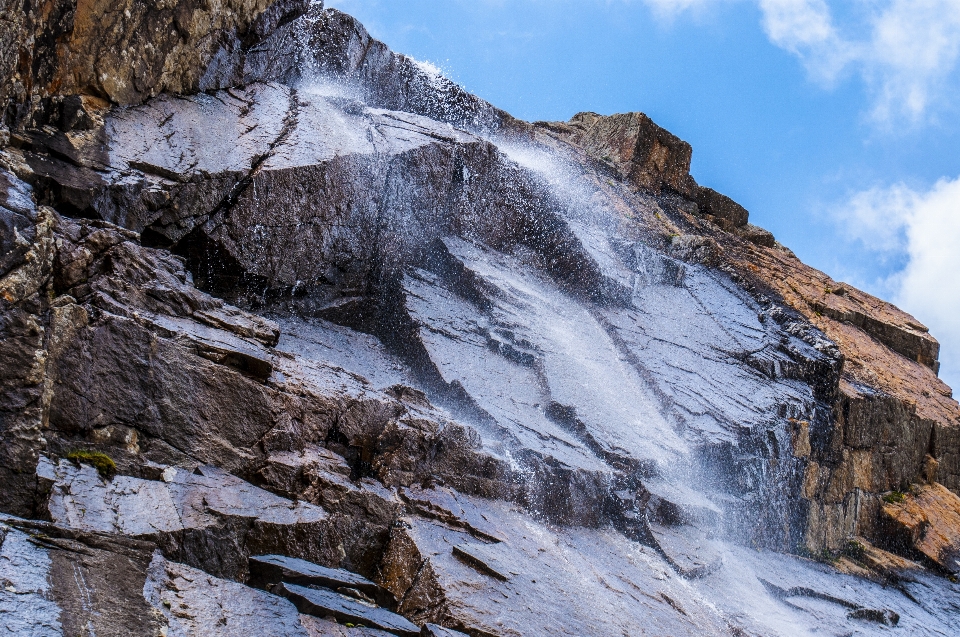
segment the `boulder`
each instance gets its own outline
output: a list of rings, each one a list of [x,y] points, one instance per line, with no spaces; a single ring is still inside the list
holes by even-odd
[[[762,237],[761,233],[751,229],[756,227],[747,225],[749,215],[746,209],[730,198],[712,189],[705,187],[698,187],[695,193],[694,200],[697,205],[698,214],[703,215],[725,230],[730,231],[737,229],[742,233],[747,233],[751,236]]]
[[[629,181],[637,187],[656,192],[664,188],[689,196],[696,192],[696,185],[689,173],[692,150],[690,145],[657,125],[644,113],[628,113],[605,116],[590,112],[582,112],[577,114],[567,123],[537,123],[542,127],[573,142],[591,157],[614,170],[618,176]]]

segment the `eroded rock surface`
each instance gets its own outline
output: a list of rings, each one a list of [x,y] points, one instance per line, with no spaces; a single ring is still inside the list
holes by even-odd
[[[960,591],[952,580],[960,538],[960,407],[936,375],[939,346],[925,328],[900,310],[803,265],[731,199],[695,182],[689,172],[691,147],[640,114],[579,114],[567,123],[520,123],[414,60],[390,51],[344,13],[300,1],[138,4],[54,2],[3,23],[4,126],[0,147],[0,510],[11,516],[0,527],[0,615],[10,634],[279,635],[689,635],[949,634],[960,610]]]

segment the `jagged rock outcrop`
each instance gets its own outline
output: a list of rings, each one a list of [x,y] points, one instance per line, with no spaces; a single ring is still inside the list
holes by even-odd
[[[58,117],[48,122],[66,129],[89,128],[92,123],[86,111],[91,106],[137,104],[162,92],[189,92],[226,87],[242,82],[243,61],[247,51],[275,32],[278,27],[308,11],[308,0],[231,0],[212,2],[173,2],[151,5],[135,2],[56,0],[4,0],[4,28],[0,36],[4,53],[0,68],[4,88],[0,96],[7,122],[19,122],[39,100],[45,100],[44,110],[56,111]]]
[[[127,4],[51,2],[14,15],[2,33],[6,131],[0,149],[0,507],[0,613],[8,627],[37,634],[113,634],[480,635],[593,634],[753,635],[900,630],[913,634],[948,634],[960,600],[955,582],[960,480],[960,408],[937,374],[938,343],[911,316],[802,264],[730,199],[696,183],[689,173],[691,147],[641,115],[578,114],[569,123],[520,123],[408,57],[391,52],[345,13],[304,2]],[[94,38],[90,26],[103,14],[103,34]]]

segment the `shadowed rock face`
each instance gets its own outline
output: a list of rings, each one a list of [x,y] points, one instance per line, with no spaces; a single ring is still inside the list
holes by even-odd
[[[24,53],[1,60],[8,103],[0,159],[0,481],[0,531],[0,611],[7,625],[42,634],[413,634],[507,635],[614,634],[728,635],[867,634],[895,625],[912,634],[948,634],[960,603],[960,589],[942,575],[956,568],[960,409],[936,374],[938,344],[912,317],[802,264],[767,232],[748,223],[747,210],[689,176],[690,146],[641,115],[580,114],[567,123],[522,123],[371,38],[355,19],[317,3],[173,4],[46,4],[0,35]],[[263,555],[292,567],[261,574]],[[90,26],[104,14],[103,34],[93,39]]]

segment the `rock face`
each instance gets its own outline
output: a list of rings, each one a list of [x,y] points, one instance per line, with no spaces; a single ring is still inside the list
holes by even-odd
[[[8,6],[2,37],[5,114],[0,150],[0,494],[0,614],[10,634],[579,635],[744,635],[865,634],[897,628],[909,634],[949,634],[956,621],[960,590],[952,579],[960,540],[960,407],[937,375],[938,343],[910,315],[801,264],[735,202],[690,177],[691,147],[640,114],[578,114],[569,123],[519,122],[410,58],[391,52],[343,12],[294,1],[134,4],[107,1]]]
[[[893,527],[888,533],[887,540],[890,544],[902,543],[899,548],[913,548],[925,558],[953,574],[960,572],[960,549],[956,529],[960,523],[960,497],[939,484],[918,486],[909,494],[894,492],[885,497],[882,509],[889,525]]]
[[[3,0],[4,23],[0,37],[5,54],[0,64],[0,75],[4,77],[2,99],[7,120],[18,121],[35,99],[48,100],[58,112],[60,126],[66,129],[90,127],[84,108],[98,98],[113,104],[137,104],[164,91],[185,92],[225,87],[241,83],[246,53],[283,24],[306,13],[310,3],[304,0],[230,0],[210,2],[166,2],[153,6],[135,2],[56,0]]]

